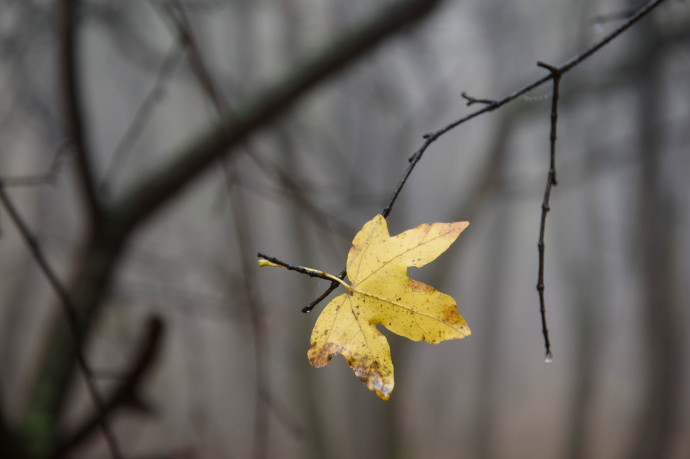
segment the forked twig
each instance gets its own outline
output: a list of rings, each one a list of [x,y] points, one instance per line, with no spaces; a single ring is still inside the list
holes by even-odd
[[[127,156],[132,150],[134,146],[141,136],[145,128],[152,117],[156,105],[161,99],[165,92],[165,85],[175,69],[184,51],[182,47],[175,45],[168,53],[160,67],[154,83],[154,87],[150,91],[141,103],[133,119],[129,125],[125,133],[120,139],[114,151],[108,160],[108,164],[98,186],[99,192],[103,193],[107,191],[110,184],[119,168],[123,166]]]
[[[380,43],[404,28],[417,22],[439,4],[440,0],[399,0],[379,10],[354,27],[339,35],[299,64],[290,66],[287,72],[255,97],[248,99],[240,111],[239,121],[219,132],[215,126],[190,140],[161,166],[145,174],[133,185],[111,200],[100,200],[95,188],[88,150],[88,130],[81,110],[78,58],[78,41],[77,0],[61,0],[58,4],[63,15],[60,30],[61,41],[59,62],[62,68],[68,136],[75,141],[78,183],[89,223],[88,232],[92,240],[108,242],[86,253],[81,266],[89,269],[79,270],[75,284],[80,286],[72,297],[68,295],[47,263],[27,228],[19,229],[41,268],[54,286],[67,313],[69,323],[74,323],[73,318],[84,319],[84,329],[77,336],[77,349],[92,323],[89,319],[98,315],[101,299],[118,263],[121,249],[136,227],[152,217],[163,204],[171,200],[204,171],[214,166],[219,158],[231,156],[232,149],[292,107],[319,83],[332,77]],[[51,440],[56,434],[58,408],[64,405],[66,382],[74,364],[85,372],[89,391],[95,393],[94,399],[97,409],[102,412],[103,405],[81,351],[72,349],[72,342],[51,338],[54,347],[45,357],[40,369],[41,377],[52,377],[59,389],[34,398],[35,411],[45,412],[49,437],[42,436],[34,430],[26,429],[28,440]],[[119,449],[104,417],[100,421],[113,457],[120,457]],[[57,336],[62,336],[64,326],[58,322],[54,327]],[[64,355],[65,359],[54,360],[55,355]],[[37,394],[41,388],[37,385],[33,390]],[[7,198],[5,206],[13,208]],[[68,324],[66,334],[73,327]]]
[[[332,276],[315,269],[307,268],[302,266],[298,266],[284,262],[274,257],[269,256],[259,252],[257,255],[259,259],[267,261],[271,263],[285,268],[289,270],[295,271],[312,277],[319,278],[330,281],[336,283],[336,285],[340,285],[340,283],[334,280]]]
[[[63,154],[69,151],[72,146],[71,140],[64,140],[55,151],[50,165],[48,169],[45,173],[37,174],[12,176],[0,177],[0,180],[5,187],[27,187],[47,184],[52,185],[54,184],[59,171]]]
[[[98,419],[98,425],[103,433],[113,458],[117,459],[122,458],[119,446],[106,417],[105,404],[95,382],[93,373],[86,360],[79,337],[79,321],[75,307],[67,291],[48,262],[40,246],[4,189],[2,182],[0,182],[0,201],[17,229],[39,267],[46,277],[59,299],[68,323],[76,341],[75,345],[77,364],[84,378],[90,396],[99,414]]]
[[[496,104],[495,100],[479,98],[476,98],[467,94],[466,92],[462,92],[461,97],[465,99],[467,101],[466,106],[470,106],[477,103],[486,105],[491,106]]]
[[[262,321],[262,308],[255,280],[248,265],[249,258],[245,248],[251,245],[250,240],[251,230],[246,221],[247,210],[241,188],[233,191],[233,185],[237,180],[233,169],[224,162],[220,162],[225,181],[227,194],[235,198],[230,201],[241,260],[243,266],[242,275],[252,330],[255,353],[257,390],[255,400],[254,438],[253,445],[253,457],[259,459],[268,457],[267,441],[269,430],[268,410],[278,415],[277,420],[290,419],[273,404],[266,381],[270,380],[270,374],[264,358],[265,346],[265,333]],[[206,65],[190,22],[180,2],[173,0],[160,11],[164,18],[169,20],[181,46],[187,51],[188,60],[199,85],[216,110],[222,125],[228,127],[237,116],[217,85],[210,70]],[[254,156],[248,139],[245,146],[250,156]],[[294,432],[294,424],[290,424]]]
[[[448,124],[442,128],[424,135],[422,146],[408,159],[409,163],[382,214],[386,219],[411,173],[429,146],[440,137],[446,133],[474,118],[496,109],[522,96],[550,80],[554,80],[554,92],[555,96],[552,101],[552,117],[551,164],[543,208],[542,221],[540,232],[540,256],[538,289],[540,293],[540,307],[547,359],[551,359],[551,354],[545,315],[545,306],[543,298],[543,234],[545,226],[545,221],[551,187],[556,184],[555,161],[555,142],[557,115],[557,95],[561,77],[592,55],[648,14],[665,0],[652,0],[628,17],[626,21],[594,44],[557,67],[540,62],[539,65],[550,70],[549,74],[516,90],[499,100],[477,99],[463,93],[463,97],[468,101],[468,106],[477,103],[484,103],[484,107]],[[303,312],[309,312],[324,299],[338,286],[334,281],[318,298],[302,309]],[[343,278],[346,271],[342,271]]]
[[[321,295],[301,309],[303,313],[310,313],[314,308],[316,306],[335,290],[339,285],[339,283],[335,281],[331,281],[331,283],[329,286]],[[346,270],[343,270],[336,276],[342,279],[344,279],[347,273]]]
[[[163,321],[159,317],[153,316],[148,322],[139,346],[136,357],[132,361],[131,367],[127,371],[123,380],[104,403],[104,412],[96,412],[75,429],[74,433],[65,438],[58,446],[56,456],[63,456],[90,438],[98,427],[103,418],[129,402],[136,401],[138,397],[137,390],[147,373],[158,356],[164,331]]]

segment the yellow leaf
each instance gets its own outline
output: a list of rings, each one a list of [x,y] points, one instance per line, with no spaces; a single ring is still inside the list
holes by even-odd
[[[349,291],[337,297],[328,304],[318,318],[311,335],[311,347],[308,353],[310,363],[317,368],[326,366],[334,355],[342,354],[356,375],[384,401],[389,398],[394,386],[393,367],[387,340],[375,327],[380,323],[393,332],[415,341],[424,340],[431,343],[470,336],[469,326],[458,312],[454,299],[423,283],[410,279],[407,275],[407,268],[411,266],[420,267],[434,260],[450,246],[469,223],[465,222],[424,224],[393,237],[389,236],[386,221],[380,214],[373,219],[366,223],[354,238],[347,260],[347,271],[351,284]]]

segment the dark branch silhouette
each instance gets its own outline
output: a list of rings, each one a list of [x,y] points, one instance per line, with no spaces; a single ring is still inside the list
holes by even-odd
[[[409,159],[409,164],[403,174],[388,203],[382,211],[382,215],[387,218],[400,193],[405,185],[412,171],[430,145],[443,135],[470,120],[503,106],[547,82],[565,74],[574,68],[648,14],[665,0],[653,0],[628,17],[626,22],[605,36],[599,41],[556,68],[549,65],[551,72],[547,75],[511,93],[500,100],[476,99],[463,95],[470,102],[483,102],[486,106],[453,122],[438,130],[423,135],[424,140],[421,146]],[[303,312],[309,312],[324,299],[338,286],[334,281],[322,295],[303,308]],[[550,349],[544,313],[542,313],[542,321],[546,346],[548,355]],[[346,271],[342,271],[339,277],[343,278]]]
[[[316,204],[321,196],[311,195],[300,181],[302,173],[290,174],[275,165],[266,166],[252,150],[250,139],[297,105],[314,87],[346,68],[383,40],[423,17],[437,5],[438,1],[403,0],[393,4],[364,24],[351,29],[302,64],[292,63],[290,72],[278,79],[257,97],[231,109],[205,64],[185,13],[192,7],[178,1],[151,4],[163,12],[175,41],[171,53],[165,57],[154,87],[135,116],[110,161],[111,166],[119,166],[145,126],[163,82],[172,71],[179,56],[187,52],[193,76],[219,114],[219,120],[176,150],[134,185],[107,201],[95,186],[97,155],[90,151],[89,128],[81,95],[85,79],[79,70],[79,32],[82,17],[93,17],[93,11],[78,8],[79,1],[61,0],[58,4],[61,20],[57,36],[61,40],[57,60],[60,69],[60,92],[64,99],[64,131],[73,150],[76,183],[87,225],[86,237],[73,266],[76,274],[70,283],[62,284],[43,251],[7,193],[9,187],[52,184],[60,171],[59,151],[46,174],[0,177],[0,200],[44,275],[57,295],[68,325],[56,324],[52,334],[61,338],[48,343],[49,352],[42,355],[28,413],[16,429],[0,420],[0,441],[11,435],[28,444],[34,438],[49,442],[57,439],[58,455],[68,455],[101,429],[113,457],[120,457],[119,447],[108,423],[117,409],[137,401],[137,392],[155,356],[159,338],[153,339],[152,349],[142,343],[141,351],[127,367],[134,368],[109,398],[101,396],[84,354],[89,331],[98,319],[101,304],[133,232],[185,190],[186,186],[232,156],[247,156],[256,163],[269,180],[281,184],[286,198],[296,200],[319,226],[326,229],[338,222]],[[594,44],[559,66],[538,63],[550,73],[500,99],[477,98],[462,92],[466,105],[481,108],[424,136],[402,173],[382,212],[384,218],[389,216],[412,172],[432,143],[469,120],[500,108],[551,80],[550,166],[543,198],[538,246],[539,262],[537,287],[547,359],[551,357],[544,293],[546,217],[549,211],[552,187],[557,185],[556,150],[559,96],[568,97],[559,89],[562,77],[653,10],[664,0],[653,0],[638,10],[621,16],[622,24]],[[69,376],[76,369],[84,376],[89,397],[93,399],[95,408],[70,436],[60,437],[56,434],[67,399]],[[326,278],[331,283],[327,290],[302,310],[308,313],[340,284],[326,277],[259,253],[263,258],[311,276]],[[293,426],[297,425],[286,410],[276,409],[268,385],[257,384],[256,406],[267,405]],[[259,443],[266,433],[267,418],[257,410],[255,424],[255,455],[267,456],[265,445]],[[36,414],[45,415],[48,435],[41,436],[30,431],[30,423]],[[258,353],[262,345],[260,315],[252,306],[252,323]],[[252,280],[246,262],[241,268],[247,296],[251,296]],[[228,177],[228,186],[245,187],[251,177]],[[244,234],[251,233],[250,223],[239,221],[236,231]],[[257,380],[266,375],[261,369],[265,362],[257,362]],[[245,253],[247,247],[241,243],[237,253]],[[111,178],[112,170],[108,165],[104,176]],[[247,213],[236,209],[236,219]],[[51,384],[47,396],[40,391]],[[567,165],[560,162],[561,171],[566,171]],[[344,279],[346,273],[344,269],[337,277]],[[98,11],[108,10],[96,5]]]
[[[116,147],[109,161],[104,174],[99,184],[99,191],[103,193],[107,192],[109,184],[113,180],[118,168],[121,168],[132,149],[144,130],[153,113],[153,109],[163,96],[165,91],[165,84],[173,72],[183,52],[182,48],[175,46],[168,54],[161,65],[154,86],[150,92],[142,102],[127,130]]]
[[[54,154],[50,165],[48,169],[45,173],[32,175],[21,175],[0,177],[0,182],[6,187],[28,187],[40,185],[54,185],[56,181],[64,155],[70,152],[71,146],[71,141],[67,140],[59,145]]]
[[[72,296],[57,281],[55,287],[67,312],[69,328],[60,323],[56,325],[52,351],[44,355],[39,367],[38,381],[34,387],[34,395],[27,419],[36,414],[45,415],[48,427],[47,441],[54,437],[60,414],[68,393],[70,378],[75,365],[86,375],[87,385],[99,412],[103,413],[103,406],[80,347],[98,315],[101,300],[112,279],[128,238],[136,227],[153,216],[158,209],[178,195],[187,185],[253,134],[289,110],[310,90],[356,61],[387,38],[420,20],[439,4],[438,0],[401,0],[384,7],[357,26],[336,37],[300,65],[294,65],[263,92],[237,109],[238,116],[231,125],[213,126],[189,143],[158,168],[112,201],[100,201],[95,189],[87,135],[82,112],[77,68],[78,28],[75,19],[77,1],[64,0],[59,6],[62,17],[60,32],[62,37],[60,59],[68,136],[74,145],[79,186],[88,222],[87,237],[77,259]],[[120,457],[117,443],[108,428],[106,416],[98,416],[113,457]],[[44,260],[30,238],[26,238],[40,265]],[[40,392],[40,387],[51,384],[51,391]],[[51,271],[44,262],[45,273],[51,278]]]
[[[73,432],[60,442],[54,457],[63,457],[75,448],[93,436],[101,423],[103,418],[112,415],[117,409],[124,408],[129,404],[138,403],[138,391],[151,368],[152,363],[156,361],[160,350],[163,336],[165,331],[163,321],[158,317],[150,317],[136,353],[132,361],[131,366],[124,374],[122,381],[118,386],[104,402],[102,412],[97,412],[92,416],[82,422]]]
[[[89,223],[94,231],[103,222],[101,218],[102,209],[98,199],[94,182],[94,176],[88,144],[87,131],[84,127],[84,117],[82,111],[82,102],[80,93],[81,83],[78,70],[78,39],[79,29],[76,22],[76,16],[79,5],[79,0],[64,0],[59,3],[59,25],[60,31],[59,64],[60,68],[64,111],[68,137],[74,146],[77,168],[77,175],[82,197],[85,201],[85,207],[88,212]]]
[[[550,210],[549,203],[552,186],[557,186],[556,163],[556,149],[558,114],[558,106],[561,75],[559,69],[542,62],[538,62],[539,66],[547,69],[551,72],[553,84],[549,141],[550,143],[550,162],[542,205],[538,245],[538,254],[539,256],[537,290],[539,295],[541,320],[544,339],[546,361],[550,362],[553,358],[550,344],[549,335],[546,318],[546,311],[544,295],[544,266],[545,244],[544,240],[547,214]]]
[[[396,31],[420,19],[437,5],[439,1],[404,0],[390,5],[359,27],[336,39],[313,58],[303,63],[255,99],[237,108],[238,115],[231,126],[221,130],[214,128],[193,140],[163,167],[145,177],[127,193],[114,203],[114,211],[120,218],[123,234],[152,216],[154,212],[175,196],[192,180],[232,148],[244,142],[248,136],[269,123],[293,106],[295,102],[310,89],[333,75]]]
[[[76,342],[74,347],[75,349],[77,365],[83,376],[90,396],[99,415],[97,424],[103,433],[113,457],[118,458],[122,457],[119,446],[106,417],[106,411],[104,402],[96,385],[93,373],[87,361],[82,348],[79,320],[76,308],[69,294],[48,262],[37,240],[33,235],[4,189],[0,182],[0,201],[11,219],[41,270],[59,299],[71,331]]]

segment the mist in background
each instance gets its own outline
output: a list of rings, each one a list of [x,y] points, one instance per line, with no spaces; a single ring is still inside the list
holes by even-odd
[[[411,342],[381,329],[391,344],[396,386],[389,401],[383,403],[356,378],[341,356],[317,371],[306,360],[311,328],[328,299],[307,315],[299,311],[327,288],[330,283],[284,270],[257,268],[256,252],[336,274],[342,270],[355,232],[384,208],[424,135],[470,112],[460,93],[496,100],[545,74],[536,61],[560,64],[616,27],[639,3],[618,1],[482,1],[445,1],[421,23],[386,42],[305,97],[292,110],[251,137],[231,156],[186,188],[129,239],[86,345],[88,361],[105,393],[122,379],[150,316],[158,317],[164,334],[158,352],[135,395],[109,418],[125,457],[230,458],[682,458],[690,456],[689,334],[690,224],[690,13],[687,2],[669,1],[562,79],[558,131],[558,186],[553,188],[546,232],[546,305],[554,361],[545,364],[537,290],[539,220],[548,168],[551,88],[548,84],[499,109],[460,126],[434,143],[414,170],[387,221],[392,235],[426,222],[470,221],[470,226],[447,252],[423,269],[410,268],[409,275],[455,298],[473,333],[469,338],[435,345]],[[171,157],[187,139],[223,120],[180,41],[165,1],[84,1],[78,16],[81,86],[87,140],[100,196],[110,200]],[[55,1],[0,1],[0,177],[59,277],[67,283],[85,230],[73,156],[66,150],[58,69]],[[338,33],[356,26],[375,9],[366,1],[187,0],[174,5],[194,35],[203,63],[231,113]],[[54,293],[4,211],[0,213],[0,385],[4,418],[19,424],[31,403],[39,363],[50,351],[49,331],[61,313]],[[61,425],[67,432],[94,410],[81,378],[76,376]],[[96,430],[72,457],[110,457],[102,437]],[[43,174],[55,167],[51,180],[28,184],[16,178]]]

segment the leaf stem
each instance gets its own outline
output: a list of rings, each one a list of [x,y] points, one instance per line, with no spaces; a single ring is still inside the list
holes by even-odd
[[[259,257],[258,264],[261,267],[280,267],[299,272],[313,277],[317,277],[328,280],[340,283],[342,285],[350,292],[352,291],[352,287],[348,284],[338,277],[317,269],[294,265],[284,262],[274,257],[271,257],[259,252],[257,255]]]

